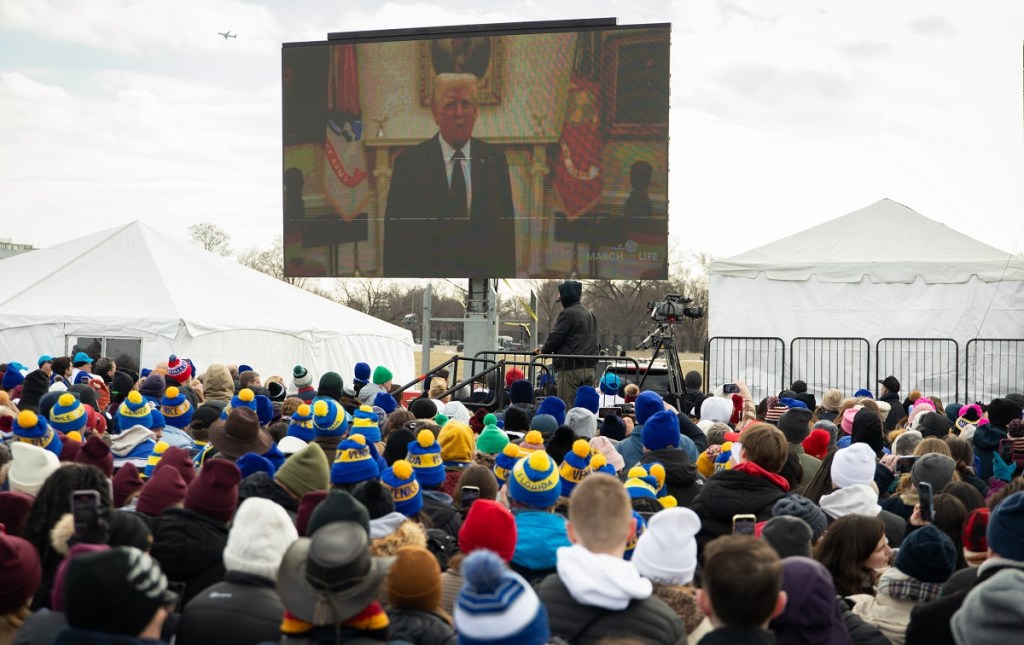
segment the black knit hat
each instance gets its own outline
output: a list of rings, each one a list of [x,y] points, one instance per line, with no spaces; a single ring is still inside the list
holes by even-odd
[[[788,442],[794,444],[801,443],[810,434],[810,421],[813,415],[810,410],[802,408],[790,408],[779,418],[778,425],[779,429],[784,433]]]
[[[772,510],[773,517],[790,516],[798,518],[807,523],[812,528],[812,543],[817,541],[826,531],[828,524],[827,519],[822,510],[807,498],[797,494],[787,494],[777,501]]]
[[[41,397],[48,392],[49,384],[49,380],[46,374],[41,370],[35,370],[27,374],[23,383],[21,397],[17,407],[21,410],[25,410],[38,411],[38,407]]]
[[[504,430],[509,431],[525,433],[529,430],[530,418],[526,411],[514,406],[507,408],[504,414]]]
[[[910,533],[902,542],[894,564],[896,568],[905,574],[922,582],[945,583],[956,569],[957,554],[955,545],[947,535],[933,525],[927,525]]]
[[[948,418],[944,413],[934,412],[927,412],[922,415],[918,423],[918,429],[924,438],[935,437],[942,439],[949,435],[951,424]]]
[[[350,521],[360,525],[369,533],[369,524],[370,516],[365,506],[361,503],[349,492],[341,489],[332,489],[327,495],[312,511],[306,533],[311,538],[320,527],[332,522],[343,521]]]
[[[371,520],[385,516],[396,511],[395,503],[391,491],[376,480],[369,480],[358,485],[352,492],[352,496],[365,507]]]
[[[613,440],[621,441],[625,439],[626,427],[622,418],[618,415],[610,414],[603,418],[599,431],[599,434]]]
[[[558,427],[553,436],[545,446],[545,450],[552,459],[559,464],[561,464],[566,454],[572,450],[572,447],[577,437],[574,431],[571,427],[562,425]]]
[[[416,439],[416,437],[413,432],[405,427],[394,430],[389,436],[383,452],[383,456],[388,466],[392,466],[395,461],[405,458],[408,452],[408,444]]]
[[[1007,398],[994,398],[988,407],[988,417],[991,424],[1004,429],[1011,420],[1021,417],[1022,409],[1020,405]]]
[[[437,413],[437,407],[433,400],[425,397],[421,397],[412,401],[408,408],[409,412],[412,413],[415,419],[433,419]]]

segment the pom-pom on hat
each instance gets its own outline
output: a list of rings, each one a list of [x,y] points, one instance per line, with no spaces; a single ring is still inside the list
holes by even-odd
[[[446,478],[440,447],[431,431],[427,429],[421,429],[418,434],[416,439],[408,444],[406,459],[416,472],[416,478],[420,485],[426,488],[434,488],[441,485]]]
[[[366,438],[361,434],[354,433],[338,444],[334,463],[331,469],[331,483],[336,484],[353,484],[379,477],[380,473],[378,464],[373,458]]]
[[[293,382],[297,388],[307,387],[312,385],[312,375],[306,368],[301,365],[295,365],[293,368]]]
[[[545,450],[544,442],[542,432],[536,429],[530,429],[519,446],[519,452],[520,456],[526,456],[531,453],[538,450],[543,451]]]
[[[634,403],[634,408],[637,424],[646,424],[649,419],[656,414],[665,410],[663,398],[655,392],[651,391],[644,391],[639,394]]]
[[[520,447],[508,442],[500,454],[496,455],[493,471],[499,487],[505,484],[513,467],[520,457]]]
[[[398,460],[381,474],[381,483],[390,491],[394,501],[396,511],[410,518],[415,517],[423,508],[422,492],[412,465],[407,460]]]
[[[561,480],[555,463],[546,452],[536,451],[527,457],[517,462],[513,468],[508,481],[508,493],[512,499],[521,504],[540,509],[546,509],[554,506],[561,494]]]
[[[573,443],[572,450],[566,454],[559,470],[561,481],[561,494],[568,497],[576,486],[591,472],[591,450],[588,441],[584,439],[578,439]]]
[[[393,377],[392,372],[384,366],[377,366],[374,370],[372,376],[372,382],[377,385],[383,385],[392,381]]]
[[[467,555],[479,549],[486,549],[497,553],[506,563],[510,562],[514,554],[517,537],[517,529],[514,517],[510,511],[498,502],[487,499],[479,499],[471,505],[459,531],[459,545],[461,553]]]
[[[833,459],[830,473],[833,484],[839,488],[843,488],[858,484],[871,484],[874,480],[876,464],[874,450],[865,443],[857,443],[837,451]]]
[[[171,355],[168,360],[167,377],[180,385],[185,383],[191,377],[191,365],[185,360],[181,360],[175,355]]]
[[[604,455],[600,453],[596,453],[591,458],[591,468],[593,473],[602,473],[614,476],[617,476],[615,468],[609,463]]]
[[[149,402],[136,390],[129,392],[125,400],[118,408],[118,428],[122,432],[134,426],[139,425],[143,426],[150,430],[153,426],[153,421],[151,412],[152,408]]]
[[[595,388],[589,385],[585,385],[577,388],[576,394],[574,400],[573,407],[577,407],[586,409],[596,415],[599,409],[600,396]]]
[[[371,369],[368,363],[362,362],[357,362],[354,369],[354,381],[364,384],[368,383],[371,378]]]
[[[641,466],[634,466],[628,471],[627,478],[624,484],[625,488],[631,499],[644,498],[653,499],[657,499],[657,492],[658,488],[656,479],[652,476]]]
[[[549,396],[543,400],[536,410],[536,416],[543,415],[550,415],[556,420],[556,427],[564,424],[565,420],[566,409],[565,404],[562,400],[555,396]]]
[[[253,390],[249,388],[242,388],[230,401],[225,407],[220,417],[224,420],[233,409],[243,407],[251,409],[254,413],[258,411],[256,396]]]
[[[172,386],[166,389],[161,404],[161,411],[168,425],[175,427],[179,429],[183,429],[191,423],[194,411],[191,404],[178,387]]]
[[[464,583],[455,602],[454,619],[460,645],[474,645],[490,643],[505,645],[517,644],[530,645],[543,645],[551,636],[546,610],[529,584],[522,577],[508,569],[499,556],[484,548],[467,556],[460,565]]]
[[[47,423],[45,418],[29,410],[22,410],[15,419],[12,428],[16,439],[20,442],[27,443],[48,450],[59,457],[63,448],[63,444],[58,434]]]
[[[222,459],[212,459],[206,461],[196,478],[189,487],[185,500],[185,508],[226,524],[230,522],[238,505],[238,485],[241,479],[241,472],[235,463]]]
[[[643,427],[641,437],[644,447],[649,450],[656,450],[673,447],[677,448],[680,446],[681,438],[678,415],[671,410],[662,410],[649,418]]]
[[[802,446],[806,454],[810,455],[822,461],[827,454],[830,435],[828,431],[821,428],[812,429],[808,436],[802,442]]]
[[[654,514],[647,523],[646,529],[639,539],[633,553],[632,560],[641,575],[653,581],[673,585],[685,585],[693,581],[697,563],[697,545],[695,537],[701,528],[701,522],[697,514],[688,508],[677,507],[664,510]]]
[[[338,402],[329,397],[317,397],[313,402],[312,408],[314,428],[317,436],[326,437],[342,437],[348,432],[348,414]]]
[[[484,428],[477,438],[476,443],[476,449],[485,454],[494,455],[500,453],[509,442],[508,435],[497,426],[497,420],[494,414],[487,414],[484,418]]]
[[[956,569],[957,555],[956,548],[951,539],[937,527],[929,524],[908,534],[901,544],[893,566],[908,576],[923,582],[938,583],[945,583]]]
[[[352,417],[351,432],[363,435],[368,441],[375,442],[381,441],[381,435],[379,425],[380,419],[371,406],[363,405],[354,411]]]
[[[612,372],[606,372],[602,377],[599,384],[600,391],[606,395],[612,396],[617,395],[621,382],[618,376]]]
[[[299,405],[290,418],[290,422],[286,434],[289,437],[294,437],[308,443],[315,438],[316,434],[313,422],[313,416],[312,407],[308,404],[304,403]]]
[[[169,448],[169,444],[164,441],[158,441],[154,446],[152,451],[147,458],[147,463],[142,474],[142,478],[148,478],[152,476],[156,467],[161,460],[164,452]]]

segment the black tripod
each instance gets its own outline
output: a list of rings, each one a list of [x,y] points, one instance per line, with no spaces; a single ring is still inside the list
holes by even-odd
[[[647,368],[638,384],[641,390],[660,352],[665,351],[668,374],[667,395],[664,399],[677,409],[681,410],[686,389],[682,371],[675,343],[671,324],[661,321],[657,326],[635,349],[648,349],[653,346],[654,350]]]

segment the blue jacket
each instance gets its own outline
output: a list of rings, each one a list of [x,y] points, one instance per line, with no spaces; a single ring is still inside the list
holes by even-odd
[[[518,535],[512,562],[522,568],[534,570],[543,570],[555,568],[557,561],[556,551],[559,547],[571,545],[566,532],[565,519],[560,515],[544,511],[527,509],[518,509],[514,512]]]
[[[632,433],[618,444],[616,448],[624,460],[624,470],[627,470],[640,462],[644,453],[644,446],[642,440],[643,425],[637,425]],[[694,442],[690,437],[681,434],[680,447],[688,456],[691,462],[695,464],[700,454]]]

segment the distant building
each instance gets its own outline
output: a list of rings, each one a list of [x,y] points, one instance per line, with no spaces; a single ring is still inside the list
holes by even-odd
[[[34,246],[27,244],[21,244],[12,242],[9,238],[0,238],[0,260],[29,251],[35,250]]]

